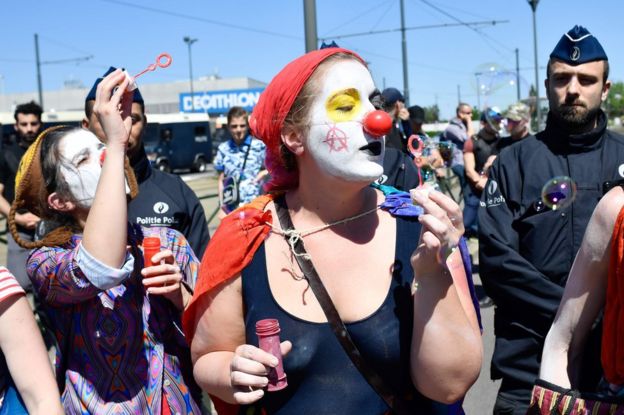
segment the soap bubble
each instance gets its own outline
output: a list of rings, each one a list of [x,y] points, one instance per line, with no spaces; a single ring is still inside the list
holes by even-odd
[[[576,196],[576,190],[577,190],[575,182],[569,177],[565,176],[559,176],[551,179],[542,187],[541,198],[545,205],[553,210],[556,210],[564,208],[572,204]]]
[[[542,200],[537,200],[537,201],[533,203],[533,207],[536,212],[540,212],[545,209],[545,206]]]
[[[495,95],[499,90],[506,89],[515,93],[518,75],[516,71],[511,69],[508,69],[497,63],[490,62],[478,65],[474,71],[476,86],[480,95],[486,98]],[[520,83],[522,88],[527,87],[528,83],[523,77],[520,77]]]

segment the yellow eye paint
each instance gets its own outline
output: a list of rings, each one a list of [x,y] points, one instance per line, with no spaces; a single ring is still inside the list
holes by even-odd
[[[326,101],[326,109],[328,118],[336,123],[350,121],[354,120],[360,111],[361,103],[360,95],[357,89],[351,88],[352,89],[340,90],[330,95]]]

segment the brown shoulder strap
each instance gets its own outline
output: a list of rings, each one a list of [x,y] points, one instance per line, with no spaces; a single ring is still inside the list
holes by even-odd
[[[352,362],[375,391],[396,414],[401,415],[412,413],[408,408],[407,402],[399,397],[388,387],[377,373],[365,360],[352,340],[348,331],[318,275],[311,260],[307,259],[306,252],[302,239],[298,239],[294,246],[294,256],[309,285],[320,304],[334,334]],[[276,210],[282,230],[295,229],[290,217],[284,195],[274,199]]]

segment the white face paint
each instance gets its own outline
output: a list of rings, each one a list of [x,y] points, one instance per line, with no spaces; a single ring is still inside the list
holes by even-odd
[[[384,140],[364,133],[362,122],[366,114],[376,109],[369,99],[376,89],[369,71],[359,62],[352,60],[341,60],[331,64],[322,80],[323,85],[320,93],[313,103],[311,111],[311,125],[306,145],[307,150],[320,168],[332,176],[349,181],[365,181],[372,182],[382,176],[383,168]],[[364,147],[374,142],[371,148]]]
[[[63,178],[69,187],[71,194],[78,206],[85,208],[89,208],[92,204],[94,199],[98,181],[101,175],[101,158],[105,148],[104,144],[100,142],[94,134],[87,130],[80,130],[64,136],[59,144],[59,150],[61,157],[60,171]]]

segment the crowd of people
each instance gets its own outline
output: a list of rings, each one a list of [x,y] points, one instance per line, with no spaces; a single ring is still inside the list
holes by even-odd
[[[3,143],[0,155],[0,213],[8,219],[8,266],[0,268],[0,414],[199,414],[214,410],[219,414],[463,414],[462,400],[479,375],[483,354],[480,306],[494,306],[496,340],[490,377],[502,380],[492,413],[503,414],[598,413],[600,401],[624,408],[624,355],[620,345],[623,297],[619,279],[624,271],[624,137],[607,128],[607,117],[600,108],[610,89],[608,56],[596,37],[577,25],[563,36],[550,55],[545,80],[549,109],[545,130],[531,134],[531,106],[518,101],[502,112],[498,107],[476,108],[461,101],[443,134],[430,138],[423,129],[426,113],[420,105],[408,106],[398,88],[377,89],[363,57],[334,44],[294,59],[273,77],[250,114],[236,106],[226,114],[230,139],[220,144],[213,162],[217,175],[221,222],[211,239],[201,203],[180,177],[152,168],[142,143],[148,121],[143,98],[124,71],[112,67],[96,80],[86,99],[82,126],[42,128],[42,109],[34,101],[15,107],[15,137]],[[574,183],[574,199],[560,209],[543,203],[543,184],[560,175]],[[478,237],[480,275],[487,297],[478,298],[472,279],[472,260],[466,242]],[[443,193],[438,183],[455,176],[462,196]],[[270,349],[263,346],[269,322],[279,336]],[[53,347],[57,357],[52,367],[46,348]]]

